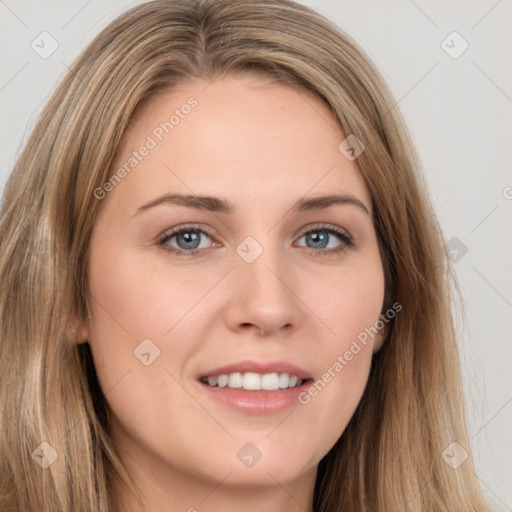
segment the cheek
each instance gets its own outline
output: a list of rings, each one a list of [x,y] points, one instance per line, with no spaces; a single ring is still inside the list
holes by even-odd
[[[311,310],[322,322],[324,327],[322,336],[317,336],[316,343],[320,342],[322,346],[322,353],[326,355],[348,349],[351,341],[375,325],[382,311],[384,296],[384,274],[377,246],[374,251],[369,251],[364,257],[354,256],[350,262],[333,272],[326,274],[311,276],[303,281],[302,294],[311,306]],[[368,336],[368,343],[372,344],[372,338]]]
[[[324,306],[332,325],[332,329],[342,345],[358,336],[376,323],[383,307],[384,289],[384,280],[382,274],[376,270],[369,270],[361,275],[353,275],[334,282],[331,290],[330,299]]]
[[[315,312],[325,325],[321,336],[316,336],[310,350],[316,352],[319,363],[317,370],[316,380],[299,399],[305,408],[310,408],[311,416],[315,418],[315,423],[325,428],[325,446],[333,444],[345,428],[353,414],[361,398],[367,383],[373,352],[373,337],[378,333],[377,324],[382,310],[384,294],[384,277],[379,257],[369,260],[358,268],[353,267],[344,272],[340,272],[331,279],[324,279],[324,294],[308,294]]]
[[[215,281],[210,275],[211,283],[202,281],[202,285],[186,286],[185,279],[178,279],[179,272],[171,273],[147,264],[143,261],[118,254],[114,257],[105,249],[100,257],[91,256],[89,278],[91,330],[90,344],[99,383],[108,403],[114,427],[137,439],[151,452],[170,452],[178,459],[187,459],[187,448],[182,441],[187,435],[179,427],[182,416],[193,419],[192,424],[202,424],[204,412],[184,389],[180,383],[184,382],[187,361],[195,349],[194,340],[204,338],[205,334],[198,332],[192,319],[197,311],[194,307]],[[176,436],[168,437],[169,430],[177,432]]]
[[[205,297],[206,292],[220,279],[218,273],[204,272],[199,274],[191,268],[171,269],[161,263],[157,265],[147,258],[117,252],[104,242],[101,250],[91,254],[88,278],[88,287],[91,297],[90,304],[91,330],[90,343],[99,382],[113,409],[124,408],[122,394],[129,398],[126,413],[128,418],[133,407],[137,408],[142,404],[148,405],[148,392],[153,402],[170,403],[166,394],[170,388],[179,388],[168,372],[179,382],[184,382],[190,358],[208,336],[209,320],[214,313],[204,317],[204,311],[209,308],[211,297]],[[185,408],[187,399],[185,395],[180,407]],[[179,394],[173,397],[175,403]]]
[[[133,259],[120,256],[111,262],[107,256],[100,260],[91,258],[89,278],[89,287],[91,298],[91,323],[98,339],[125,340],[127,344],[133,344],[133,348],[144,339],[149,338],[156,342],[168,337],[175,327],[200,300],[205,291],[210,285],[208,278],[199,285],[188,284],[180,277],[179,272],[171,272],[145,265]]]
[[[184,313],[185,305],[190,302],[187,290],[159,280],[155,277],[155,270],[143,265],[136,265],[134,259],[124,255],[122,251],[115,252],[110,244],[103,242],[100,249],[91,253],[88,271],[88,287],[90,298],[90,323],[91,329],[89,342],[92,350],[99,381],[104,392],[113,388],[128,371],[131,376],[126,381],[133,382],[137,379],[141,383],[155,378],[155,371],[138,373],[140,369],[159,367],[164,355],[163,344],[164,335],[169,332]],[[149,362],[151,366],[144,366]]]

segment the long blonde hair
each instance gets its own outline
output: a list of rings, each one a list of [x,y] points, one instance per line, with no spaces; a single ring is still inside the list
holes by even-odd
[[[74,318],[87,318],[88,300],[85,270],[91,232],[100,203],[93,192],[110,178],[112,160],[137,105],[152,94],[200,79],[213,80],[230,73],[249,72],[271,77],[298,90],[311,90],[334,112],[345,134],[354,134],[367,148],[356,161],[373,197],[374,220],[386,276],[385,309],[395,300],[403,307],[394,319],[383,349],[374,356],[367,388],[353,417],[340,439],[319,464],[314,500],[314,512],[437,512],[483,512],[489,510],[475,477],[465,420],[459,361],[450,306],[452,273],[443,248],[443,237],[430,202],[419,163],[406,128],[382,77],[359,47],[335,25],[305,6],[286,0],[155,0],[132,8],[103,30],[74,63],[43,111],[6,185],[1,209],[0,308],[0,510],[68,512],[116,511],[110,489],[114,474],[128,480],[107,432],[106,401],[97,381],[88,344],[74,345],[66,325]],[[469,457],[455,468],[442,456],[450,445],[466,451]],[[57,459],[44,470],[36,459]]]

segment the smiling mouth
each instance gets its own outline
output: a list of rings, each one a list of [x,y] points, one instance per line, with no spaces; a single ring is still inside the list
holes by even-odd
[[[232,372],[234,373],[213,375],[199,379],[202,383],[214,388],[224,388],[237,389],[241,391],[277,391],[299,387],[313,379],[308,379],[304,380],[292,374],[275,372],[263,374],[252,372]]]

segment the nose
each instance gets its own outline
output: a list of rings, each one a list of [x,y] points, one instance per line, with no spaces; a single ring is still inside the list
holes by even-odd
[[[267,248],[254,262],[248,263],[236,255],[235,267],[231,274],[229,301],[226,311],[225,318],[226,323],[231,330],[239,332],[253,330],[262,336],[278,335],[285,331],[291,331],[300,327],[303,317],[302,303],[296,289],[298,288],[297,279],[289,265],[284,260],[284,256],[276,250],[272,252]]]

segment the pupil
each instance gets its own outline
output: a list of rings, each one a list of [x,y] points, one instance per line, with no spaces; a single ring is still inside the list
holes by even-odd
[[[324,248],[326,245],[328,237],[327,233],[323,232],[316,232],[306,235],[307,239],[307,240],[312,241],[314,249],[315,248]]]

